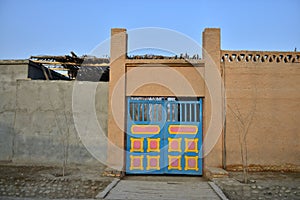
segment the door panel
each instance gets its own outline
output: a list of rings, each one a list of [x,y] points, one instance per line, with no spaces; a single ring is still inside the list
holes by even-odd
[[[202,102],[202,98],[198,101],[168,101],[162,98],[158,98],[150,100],[140,99],[134,99],[129,97],[128,100],[126,150],[127,150],[126,159],[126,173],[141,174],[185,174],[202,175]]]

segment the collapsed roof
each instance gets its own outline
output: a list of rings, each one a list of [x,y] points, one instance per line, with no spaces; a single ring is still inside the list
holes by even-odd
[[[49,69],[62,72],[67,70],[67,76],[71,79],[77,79],[83,81],[109,81],[109,58],[99,58],[92,56],[88,56],[86,55],[79,57],[73,52],[71,52],[71,55],[57,56],[46,55],[36,56],[30,56],[30,60],[36,63],[42,64]]]

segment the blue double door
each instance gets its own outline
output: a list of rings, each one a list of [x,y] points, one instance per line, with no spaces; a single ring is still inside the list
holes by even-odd
[[[164,98],[160,97],[150,98],[146,98],[128,97],[127,104],[127,124],[126,147],[126,174],[179,174],[202,175],[202,99],[194,101],[179,101],[174,98]]]

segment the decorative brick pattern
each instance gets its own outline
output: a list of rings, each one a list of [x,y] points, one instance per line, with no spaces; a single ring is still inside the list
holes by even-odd
[[[221,62],[244,62],[249,63],[247,62],[262,63],[299,63],[300,61],[300,53],[298,52],[274,52],[254,51],[222,51]]]

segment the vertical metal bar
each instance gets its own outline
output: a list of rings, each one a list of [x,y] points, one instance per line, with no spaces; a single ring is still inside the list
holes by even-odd
[[[194,113],[195,117],[195,122],[197,122],[197,112],[198,114],[197,107],[198,103],[195,103],[194,107],[195,105],[195,111],[194,109],[195,115]]]
[[[140,121],[140,103],[137,103],[137,104],[138,113],[137,118],[138,116],[137,121]]]
[[[132,103],[128,101],[127,104],[127,111],[128,115],[127,113],[128,119],[128,120],[132,120],[133,115],[132,112]]]
[[[199,120],[201,123],[201,127],[202,125],[202,99],[200,99],[199,107],[200,105],[199,114]]]
[[[182,116],[182,103],[178,104],[180,105],[180,117],[179,121],[183,121]]]
[[[197,104],[197,121],[200,121],[200,108],[201,110],[200,106],[201,106],[198,102]]]
[[[197,103],[194,103],[194,121],[197,122]]]
[[[189,115],[190,117],[189,121],[192,122],[192,103],[188,104],[190,105],[190,111]]]
[[[174,121],[178,121],[178,105],[176,102],[174,105],[174,113],[175,117],[174,115]]]
[[[166,104],[160,104],[159,109],[159,116],[158,114],[159,118],[159,121],[162,121],[165,116],[164,115],[164,111],[163,113],[164,105]]]
[[[184,104],[185,110],[185,122],[187,122],[187,103]]]
[[[174,123],[176,120],[176,101],[173,105],[173,109],[174,113],[173,112],[174,116],[173,114]]]
[[[154,105],[156,105],[152,103],[151,106],[151,121],[154,121],[154,107],[155,109]]]
[[[165,104],[160,104],[159,107],[158,111],[159,109],[158,113],[159,111],[158,116],[158,120],[161,121],[162,120],[164,116],[162,115],[164,114],[163,111],[164,107],[162,106]]]
[[[163,117],[161,116],[162,114],[162,110],[161,112],[162,106],[161,104],[158,104],[158,109],[157,107],[158,111],[158,121],[160,121],[160,117]]]
[[[142,103],[142,120],[140,121],[144,121],[144,103]]]
[[[173,105],[170,101],[170,105],[169,103],[170,107],[170,121],[172,121],[172,111],[173,113],[172,109]]]
[[[166,118],[165,118],[167,122],[169,119],[169,112],[168,103],[167,101],[164,105],[165,105],[164,109],[165,107]]]
[[[142,121],[147,121],[147,103],[143,103],[144,105],[144,120]]]
[[[185,121],[188,122],[189,118],[189,110],[188,105],[189,107],[188,103],[185,103],[185,113],[186,117],[185,115]]]
[[[197,110],[195,111],[197,111],[196,116],[197,123],[199,120],[199,109],[200,111],[199,103],[197,103],[196,106]]]
[[[160,104],[156,104],[156,120],[158,123],[158,105]]]
[[[163,113],[163,109],[162,111],[163,107],[162,104],[159,104],[158,111],[158,121],[161,121],[163,116],[162,117]]]
[[[146,121],[149,121],[149,101],[145,106],[147,105],[146,110]]]
[[[131,109],[132,114],[131,119],[133,121],[135,121],[135,105],[132,101],[132,103],[128,103],[132,105],[132,111]],[[130,102],[130,101],[129,100],[129,102]]]
[[[193,106],[193,103],[190,103],[190,122],[193,122],[193,108],[192,110]]]
[[[149,102],[148,105],[148,121],[151,121],[152,116],[150,115],[152,114],[151,111],[151,102]]]
[[[150,102],[148,102],[147,109],[147,121],[150,121]]]
[[[166,101],[165,107],[166,113],[165,111],[166,115],[166,121],[170,120],[169,119],[169,112],[168,103]]]
[[[186,103],[186,122],[189,122],[189,103]]]
[[[130,101],[128,97],[127,104],[127,111],[130,111]],[[132,120],[130,117],[130,112],[127,113],[127,117],[128,121],[130,118]],[[129,113],[129,117],[128,115]]]
[[[188,118],[189,123],[191,120],[191,105],[189,102],[187,105],[187,112],[189,117]]]
[[[190,121],[189,120],[189,103],[186,103],[186,122]]]

